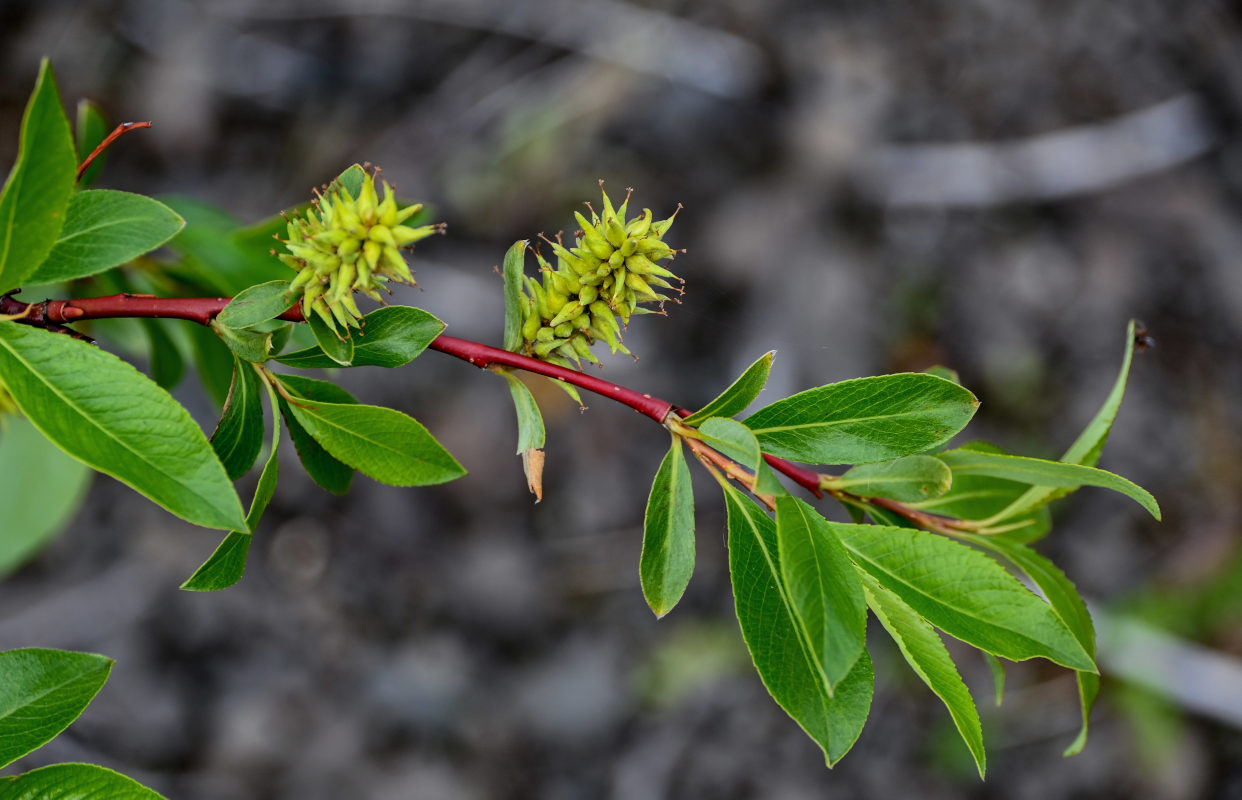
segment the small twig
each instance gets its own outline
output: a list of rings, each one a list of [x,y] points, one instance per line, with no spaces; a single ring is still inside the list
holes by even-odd
[[[132,130],[152,127],[152,123],[148,121],[141,122],[128,122],[119,124],[79,165],[76,176],[76,180],[80,181],[82,176],[94,160],[122,135]]]

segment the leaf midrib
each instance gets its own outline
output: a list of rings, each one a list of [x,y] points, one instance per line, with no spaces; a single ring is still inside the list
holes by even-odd
[[[889,414],[851,417],[838,420],[826,420],[796,424],[771,426],[751,429],[756,435],[763,433],[780,432],[812,427],[831,427],[860,422],[867,422],[879,420],[890,420],[923,415],[934,412],[946,407],[934,407],[926,409],[905,411]]]
[[[751,519],[749,510],[742,504],[746,501],[730,497],[730,501],[738,506],[767,565],[798,640],[799,648],[810,672],[821,679],[815,684],[825,702],[832,699],[834,695],[830,682],[820,666],[811,654],[807,637],[783,581],[783,577],[778,566],[773,564],[771,557],[757,528]]]

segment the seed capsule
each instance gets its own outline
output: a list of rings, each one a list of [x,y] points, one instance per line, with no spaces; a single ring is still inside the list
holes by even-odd
[[[290,219],[287,227],[288,239],[283,241],[287,253],[279,255],[280,260],[298,272],[289,289],[291,296],[300,296],[304,317],[315,313],[334,330],[357,328],[362,315],[353,298],[353,292],[360,291],[377,300],[382,299],[379,290],[391,281],[413,284],[413,277],[399,249],[443,230],[442,224],[411,227],[402,224],[421,209],[421,204],[399,208],[392,187],[383,181],[383,200],[379,198],[375,174],[364,174],[356,197],[340,182],[335,183],[318,196],[303,215]]]

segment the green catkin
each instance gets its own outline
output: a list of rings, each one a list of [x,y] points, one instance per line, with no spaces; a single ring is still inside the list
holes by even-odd
[[[577,211],[574,216],[581,227],[572,245],[544,239],[551,248],[555,264],[536,251],[540,279],[525,277],[520,310],[521,316],[522,352],[561,365],[586,361],[599,363],[589,348],[597,341],[603,341],[613,353],[630,353],[621,340],[621,329],[636,313],[663,313],[654,309],[640,308],[639,303],[659,303],[661,307],[670,298],[656,289],[682,291],[669,282],[682,280],[659,261],[670,261],[676,252],[662,240],[677,213],[664,220],[653,221],[651,209],[627,221],[628,198],[616,208],[601,187],[602,204],[599,215],[588,203],[591,219]]]
[[[380,201],[375,174],[366,173],[356,199],[343,185],[335,183],[318,196],[304,214],[287,221],[288,239],[282,240],[287,252],[278,256],[283,263],[298,271],[289,288],[291,297],[300,297],[303,316],[316,315],[340,335],[349,335],[350,328],[359,328],[362,315],[353,297],[359,291],[380,302],[389,282],[414,284],[413,276],[400,251],[427,237],[444,231],[443,223],[413,227],[402,224],[423,208],[420,204],[399,208],[391,186],[382,181],[384,198]]]

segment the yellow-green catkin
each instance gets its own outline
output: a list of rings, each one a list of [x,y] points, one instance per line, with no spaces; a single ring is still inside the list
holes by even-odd
[[[282,241],[288,252],[277,257],[297,272],[289,291],[300,297],[303,315],[308,318],[314,313],[339,335],[338,324],[347,335],[350,328],[358,328],[362,315],[352,295],[357,290],[382,303],[381,289],[387,291],[387,282],[415,283],[401,250],[428,236],[445,231],[443,223],[413,227],[403,224],[423,208],[421,204],[399,207],[391,186],[382,181],[384,198],[380,200],[376,185],[376,174],[366,173],[356,198],[338,181],[319,194],[304,214],[288,219],[288,238]]]
[[[548,241],[555,258],[555,266],[536,250],[535,254],[540,270],[540,279],[527,277],[521,298],[523,353],[563,366],[580,365],[582,360],[599,363],[589,348],[597,341],[604,341],[612,352],[630,353],[621,340],[621,330],[636,313],[663,313],[663,304],[672,298],[662,292],[669,289],[680,294],[681,289],[668,281],[683,281],[659,262],[672,260],[676,252],[662,240],[677,214],[655,222],[650,209],[631,219],[626,219],[629,197],[615,209],[601,184],[602,213],[598,213],[588,204],[590,219],[577,212],[575,216],[580,226],[572,247],[566,247],[558,235],[556,242]],[[659,310],[641,307],[642,303],[659,303]]]

